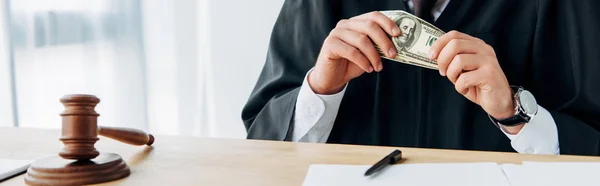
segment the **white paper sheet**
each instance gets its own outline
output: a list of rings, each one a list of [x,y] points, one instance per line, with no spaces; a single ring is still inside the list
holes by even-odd
[[[20,160],[4,159],[0,159],[0,181],[4,180],[8,177],[10,177],[18,173],[25,171],[29,166],[32,161],[28,160]]]
[[[527,185],[536,186],[560,186],[564,185],[591,186],[596,186],[600,185],[600,162],[534,162],[524,161],[521,167],[520,173],[522,178],[513,184],[515,186],[523,186]]]
[[[384,186],[389,186],[437,185],[452,186],[456,185],[465,186],[479,186],[483,185],[498,186],[508,186],[510,185],[498,163],[487,162],[483,163],[452,163],[408,164],[401,164],[391,165],[375,174],[368,177],[363,176],[365,172],[371,165],[329,165],[319,164],[311,165],[303,184],[305,186],[332,186],[336,185],[353,186],[367,186],[371,185]]]
[[[507,178],[512,186],[519,186],[521,185],[526,186],[527,181],[523,174],[522,169],[522,165],[514,164],[502,164],[501,167]]]

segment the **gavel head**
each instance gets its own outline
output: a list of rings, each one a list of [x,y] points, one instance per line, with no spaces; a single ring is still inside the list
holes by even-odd
[[[93,159],[99,155],[99,152],[95,149],[94,145],[99,139],[97,136],[98,125],[97,124],[97,118],[99,115],[94,109],[96,105],[101,101],[93,95],[75,94],[63,96],[60,100],[66,109],[60,114],[62,118],[62,135],[60,138],[64,145],[63,149],[58,153],[61,157],[66,159],[85,160]]]

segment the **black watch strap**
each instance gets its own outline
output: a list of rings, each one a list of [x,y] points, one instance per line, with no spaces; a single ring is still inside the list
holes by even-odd
[[[496,118],[490,117],[496,122],[504,126],[515,126],[524,123],[528,122],[527,120],[520,115],[518,114],[517,114],[513,116],[505,119],[500,120],[494,119]]]
[[[491,116],[489,116],[490,119],[497,124],[499,124],[505,126],[515,126],[524,123],[528,122],[528,120],[524,117],[521,114],[518,110],[520,109],[516,108],[517,111],[516,114],[511,117],[503,119],[497,119]],[[515,96],[519,91],[522,87],[516,86],[511,86],[511,87],[513,91],[513,99],[515,99]],[[514,103],[517,100],[513,100]],[[515,106],[519,105],[515,103]]]

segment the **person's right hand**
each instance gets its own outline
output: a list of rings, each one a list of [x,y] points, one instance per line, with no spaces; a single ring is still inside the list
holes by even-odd
[[[399,28],[391,19],[379,12],[375,11],[357,16],[346,20],[341,20],[325,40],[319,55],[315,66],[308,76],[308,82],[312,90],[318,94],[334,94],[340,92],[346,84],[352,79],[361,75],[365,72],[381,71],[383,67],[381,62],[381,58],[373,43],[380,47],[387,57],[394,58],[396,55],[396,49],[393,44],[388,35],[397,36],[401,35]]]

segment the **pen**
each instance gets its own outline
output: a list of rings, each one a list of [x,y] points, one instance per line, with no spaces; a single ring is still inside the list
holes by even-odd
[[[365,176],[368,176],[374,173],[375,172],[380,170],[390,164],[394,164],[401,160],[402,158],[402,152],[399,150],[395,150],[382,159],[370,168],[365,172]]]

